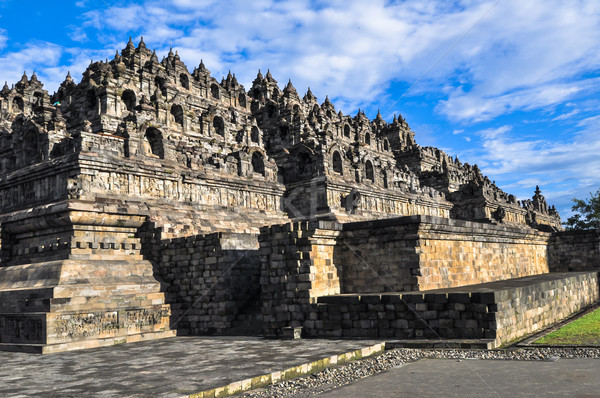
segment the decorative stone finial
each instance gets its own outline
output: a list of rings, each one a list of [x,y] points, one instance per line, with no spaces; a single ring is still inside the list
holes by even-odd
[[[152,54],[151,57],[151,62],[159,63],[158,58],[156,54],[156,50],[154,49]]]
[[[146,47],[143,37],[144,36],[141,36],[139,44],[138,43],[138,48],[141,49],[145,49]]]
[[[263,80],[262,79],[264,78],[260,70],[260,69],[258,70],[257,79]]]

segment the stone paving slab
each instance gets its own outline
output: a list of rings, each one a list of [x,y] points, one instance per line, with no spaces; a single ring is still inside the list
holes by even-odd
[[[246,337],[178,337],[156,341],[143,342],[89,350],[60,353],[45,356],[22,353],[0,352],[0,397],[42,396],[47,397],[77,397],[88,396],[111,397],[145,397],[150,396],[173,397],[185,396],[248,379],[257,376],[273,373],[333,356],[356,351],[380,343],[372,340],[281,340]]]
[[[329,398],[368,397],[375,396],[383,398],[412,397],[527,397],[600,397],[600,359],[570,359],[551,361],[470,360],[423,359],[397,367],[386,372],[365,378],[351,384],[332,390],[320,396]]]

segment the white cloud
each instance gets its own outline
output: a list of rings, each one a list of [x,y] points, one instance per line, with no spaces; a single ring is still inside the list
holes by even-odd
[[[460,158],[467,161],[472,159],[479,163],[483,173],[500,182],[502,187],[522,198],[530,197],[535,185],[540,185],[549,202],[558,206],[562,213],[569,212],[572,197],[581,197],[598,188],[598,176],[600,176],[600,141],[597,137],[600,131],[600,116],[582,119],[579,124],[580,129],[576,134],[563,139],[553,136],[544,139],[519,136],[519,131],[507,125],[496,128],[478,131],[481,142],[480,149],[461,154]]]
[[[28,71],[28,77],[34,70],[42,82],[46,83],[46,71],[48,67],[52,67],[58,65],[62,51],[61,47],[51,43],[40,42],[42,43],[29,44],[19,51],[15,52],[10,52],[3,54],[0,58],[0,74],[7,82],[17,82],[21,77],[24,71]]]
[[[171,44],[180,50],[183,60],[193,67],[202,57],[216,76],[225,75],[230,68],[246,86],[252,81],[258,68],[270,67],[276,78],[285,83],[290,76],[301,93],[309,84],[321,100],[328,92],[343,109],[381,100],[391,80],[418,82],[411,92],[433,91],[448,95],[436,109],[452,120],[476,122],[519,110],[530,110],[553,105],[577,96],[587,89],[597,87],[597,81],[580,81],[580,75],[600,67],[600,9],[593,1],[570,2],[533,0],[526,2],[514,0],[466,0],[450,3],[442,1],[406,1],[402,2],[349,0],[321,1],[264,0],[251,2],[239,0],[231,2],[178,0],[164,1],[150,0],[140,4],[87,12],[85,27],[143,34],[149,45],[164,49]],[[387,107],[381,103],[383,114],[395,107],[393,103]]]

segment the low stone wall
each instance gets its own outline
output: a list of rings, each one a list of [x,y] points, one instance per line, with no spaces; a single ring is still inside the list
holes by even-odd
[[[559,272],[572,271],[583,271],[596,269],[600,269],[600,230],[588,230],[584,231],[563,231],[555,233],[549,243],[548,250],[548,257],[549,267],[551,271]]]
[[[413,216],[400,218],[344,224],[336,250],[335,261],[341,268],[341,288],[343,293],[355,293],[439,289],[547,273],[547,244],[550,234],[534,230],[426,216]]]
[[[258,256],[258,237],[252,234],[214,233],[210,234],[162,240],[158,248],[148,255],[154,259],[155,267],[166,287],[166,299],[172,310],[172,327],[177,329],[179,335],[222,334],[231,329],[239,312],[259,298],[260,290],[259,282],[260,272],[260,264]]]
[[[548,274],[453,289],[443,289],[425,293],[412,292],[408,293],[361,294],[321,297],[303,324],[305,334],[312,337],[375,338],[483,338],[495,340],[495,345],[499,346],[553,324],[594,303],[600,298],[597,272]]]

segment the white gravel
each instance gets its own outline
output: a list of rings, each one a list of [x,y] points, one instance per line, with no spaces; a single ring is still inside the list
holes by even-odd
[[[349,363],[341,366],[326,369],[320,372],[304,377],[278,383],[262,390],[257,390],[244,394],[243,397],[251,398],[276,397],[301,397],[315,395],[350,383],[357,380],[421,358],[476,359],[517,360],[535,361],[554,360],[558,358],[600,358],[600,348],[521,348],[506,350],[469,350],[447,349],[395,349],[385,352],[379,356]]]

